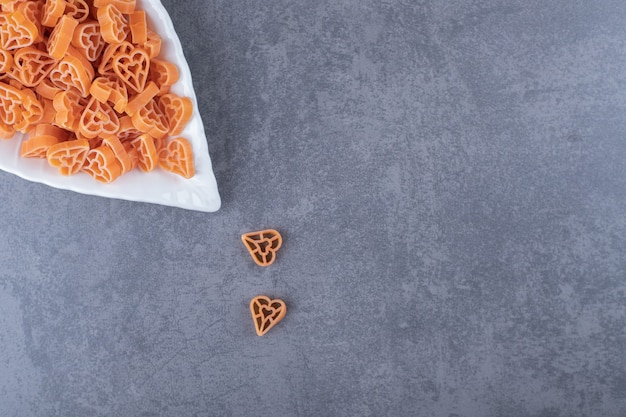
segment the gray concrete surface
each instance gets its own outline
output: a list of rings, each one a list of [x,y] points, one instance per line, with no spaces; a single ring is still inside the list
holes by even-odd
[[[626,410],[626,11],[622,0],[469,0],[395,1],[349,0],[321,1],[167,0],[166,5],[181,36],[192,69],[223,201],[222,211],[212,214],[85,196],[32,184],[2,172],[0,181],[0,416],[95,416],[416,416],[461,417],[524,416],[546,417],[625,416]],[[283,231],[285,241],[276,264],[266,270],[254,266],[238,238],[242,232],[270,226]],[[287,300],[288,316],[264,338],[256,337],[247,307],[250,298],[261,293]]]

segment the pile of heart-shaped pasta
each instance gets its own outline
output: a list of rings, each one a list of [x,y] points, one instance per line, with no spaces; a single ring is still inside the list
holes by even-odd
[[[170,89],[179,79],[177,66],[159,58],[162,43],[159,35],[149,29],[145,12],[136,9],[136,0],[0,0],[0,138],[11,139],[17,131],[28,135],[21,145],[21,156],[27,158],[44,158],[64,176],[85,172],[101,183],[109,183],[137,168],[147,173],[159,167],[189,179],[194,176],[194,157],[190,141],[179,137],[194,112],[191,99],[170,93]]]

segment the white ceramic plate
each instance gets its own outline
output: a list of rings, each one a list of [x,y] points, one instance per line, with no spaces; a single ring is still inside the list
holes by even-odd
[[[208,150],[207,140],[202,120],[199,113],[190,70],[183,53],[182,46],[168,13],[159,0],[137,0],[138,9],[145,10],[149,18],[149,27],[163,38],[163,44],[160,58],[177,64],[180,74],[180,81],[170,90],[175,94],[191,98],[194,104],[194,115],[181,135],[190,141],[194,149],[196,175],[191,179],[185,179],[159,168],[148,174],[135,170],[124,175],[111,184],[100,184],[83,172],[70,177],[63,177],[44,160],[20,158],[19,153],[23,135],[17,133],[12,140],[0,140],[0,169],[14,174],[28,180],[45,184],[53,187],[91,195],[171,206],[206,212],[215,212],[220,208],[221,202]]]

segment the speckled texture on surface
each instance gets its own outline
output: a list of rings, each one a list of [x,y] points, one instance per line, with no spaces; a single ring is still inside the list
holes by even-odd
[[[454,0],[412,1],[337,0],[321,1],[166,0],[191,65],[223,203],[222,211],[212,214],[85,196],[41,186],[0,172],[0,416],[45,416],[274,416],[606,417],[626,415],[626,15],[623,1]],[[277,263],[266,269],[257,268],[240,242],[240,233],[267,227],[278,228],[285,238]],[[286,300],[289,312],[264,338],[256,337],[248,308],[249,299],[261,293]]]

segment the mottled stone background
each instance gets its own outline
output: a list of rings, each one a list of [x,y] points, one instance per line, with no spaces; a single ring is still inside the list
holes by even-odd
[[[0,416],[125,417],[248,416],[623,417],[626,411],[626,11],[623,0],[327,0],[303,1],[266,0],[165,0],[181,37],[193,74],[223,202],[222,211],[212,214],[86,196],[33,184],[1,172],[0,179]],[[238,239],[242,232],[270,226],[283,231],[285,239],[277,264],[264,270],[254,265]],[[256,337],[246,303],[258,293],[284,298],[290,309],[284,321],[263,338]]]

